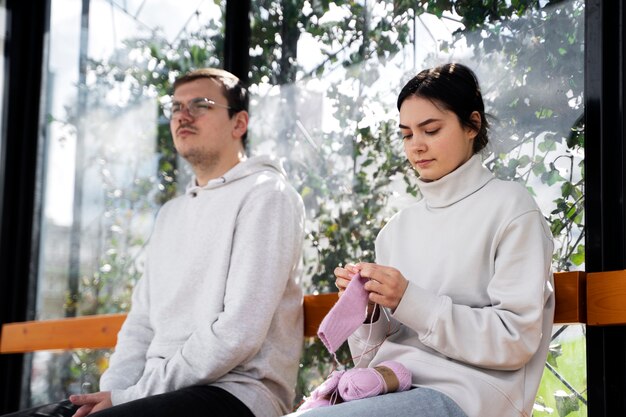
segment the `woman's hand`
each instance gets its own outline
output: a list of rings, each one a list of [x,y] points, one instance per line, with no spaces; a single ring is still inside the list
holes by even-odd
[[[339,290],[339,297],[343,294],[351,279],[358,272],[361,277],[369,279],[363,287],[369,292],[369,297],[367,321],[376,321],[380,310],[376,310],[376,317],[371,317],[375,304],[395,310],[399,304],[408,286],[408,281],[397,269],[372,263],[360,263],[356,264],[348,264],[344,267],[339,267],[335,268],[334,273],[336,277],[335,285]]]
[[[364,287],[369,293],[369,300],[381,306],[389,308],[393,311],[397,308],[408,286],[408,281],[397,269],[372,263],[359,263],[353,267],[360,273],[361,277],[370,279],[365,283]]]
[[[339,267],[335,268],[334,273],[336,277],[335,284],[339,291],[337,296],[341,297],[345,291],[348,285],[352,278],[355,274],[359,273],[359,269],[356,265],[352,264],[346,264],[345,268]],[[370,300],[368,303],[367,314],[365,322],[372,322],[378,320],[379,309],[375,311],[377,312],[373,318],[372,314],[375,309],[375,303]]]
[[[339,291],[337,296],[341,297],[343,294],[351,279],[355,274],[359,272],[355,265],[350,263],[345,265],[345,267],[339,267],[335,268],[334,272],[336,279],[335,284]]]

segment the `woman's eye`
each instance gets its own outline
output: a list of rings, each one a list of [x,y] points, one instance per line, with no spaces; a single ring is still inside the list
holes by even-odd
[[[440,130],[438,129],[433,129],[435,130],[431,130],[425,131],[425,134],[430,135],[434,135]]]
[[[412,137],[412,133],[408,133],[406,134],[400,133],[400,136],[402,140],[406,140],[411,138]]]

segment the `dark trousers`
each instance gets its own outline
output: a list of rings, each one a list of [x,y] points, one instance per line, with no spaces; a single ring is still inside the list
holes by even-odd
[[[118,405],[90,415],[89,417],[192,417],[254,417],[251,411],[238,399],[223,389],[211,386],[193,386],[168,393],[156,395]],[[71,417],[78,408],[66,400],[61,402],[8,414],[1,417]]]

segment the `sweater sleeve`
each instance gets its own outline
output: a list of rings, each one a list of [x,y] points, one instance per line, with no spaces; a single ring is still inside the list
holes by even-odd
[[[132,307],[119,333],[115,350],[110,359],[109,366],[102,376],[100,382],[100,390],[107,391],[122,390],[134,385],[142,375],[146,359],[146,353],[153,337],[153,330],[148,319],[148,276],[147,271],[136,285],[132,298]]]
[[[234,232],[230,267],[228,273],[223,309],[213,323],[199,323],[196,329],[186,341],[171,357],[161,358],[151,372],[146,373],[133,385],[124,390],[113,393],[114,403],[121,403],[157,393],[173,391],[190,385],[207,384],[213,382],[256,355],[261,349],[275,314],[286,290],[288,281],[293,275],[298,266],[301,254],[304,218],[303,208],[297,194],[274,189],[250,194],[240,210]]]
[[[545,304],[552,293],[551,259],[553,243],[544,219],[537,209],[520,215],[505,226],[500,234],[495,257],[494,272],[487,289],[491,304],[480,308],[454,303],[447,295],[437,295],[410,282],[403,298],[394,313],[394,317],[417,333],[421,342],[448,357],[475,366],[498,370],[515,370],[524,366],[531,358],[539,347],[542,336],[542,324]]]

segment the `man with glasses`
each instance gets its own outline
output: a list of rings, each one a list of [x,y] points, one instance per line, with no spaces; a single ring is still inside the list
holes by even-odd
[[[131,309],[119,334],[115,351],[100,382],[101,392],[71,396],[70,401],[13,415],[61,416],[136,417],[250,416],[265,417],[282,415],[291,410],[302,343],[302,293],[295,279],[299,271],[303,238],[304,212],[301,196],[288,184],[281,166],[267,156],[247,157],[245,152],[248,123],[248,93],[236,77],[222,69],[200,69],[175,80],[173,96],[164,101],[164,113],[170,120],[171,132],[176,151],[191,164],[194,176],[185,193],[165,204],[159,212],[148,248],[145,272],[135,287]]]

